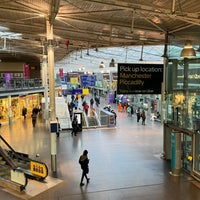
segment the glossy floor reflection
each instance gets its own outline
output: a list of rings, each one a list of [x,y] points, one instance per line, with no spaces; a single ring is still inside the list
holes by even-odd
[[[39,200],[138,200],[200,200],[200,194],[199,183],[183,172],[180,177],[175,177],[170,175],[170,163],[160,158],[162,152],[163,136],[162,125],[158,122],[154,122],[147,119],[145,127],[136,121],[136,116],[128,117],[126,113],[118,113],[116,128],[85,129],[75,137],[71,136],[70,131],[63,131],[57,141],[57,178],[64,181],[62,184],[47,190],[30,199]],[[52,176],[51,169],[51,162],[50,139],[49,126],[38,120],[36,127],[32,128],[31,119],[26,119],[26,121],[20,120],[13,122],[12,126],[2,126],[1,134],[16,151],[28,153],[33,159],[38,152],[40,155],[39,159],[46,163],[49,168],[49,176]],[[81,169],[78,160],[84,149],[88,149],[90,162],[90,183],[80,188]],[[0,189],[0,193],[1,199],[8,200],[16,200],[21,198]]]

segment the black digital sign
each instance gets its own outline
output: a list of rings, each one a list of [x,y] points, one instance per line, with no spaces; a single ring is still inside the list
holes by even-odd
[[[163,79],[163,64],[138,64],[122,63],[118,63],[118,73],[117,90],[117,94],[161,94],[162,83]]]

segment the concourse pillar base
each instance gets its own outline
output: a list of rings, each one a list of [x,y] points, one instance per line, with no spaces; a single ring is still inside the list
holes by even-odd
[[[180,176],[181,174],[181,169],[172,169],[172,172],[171,170],[170,175],[175,176]]]
[[[57,175],[57,166],[56,155],[51,155],[51,166],[53,177],[56,177]]]

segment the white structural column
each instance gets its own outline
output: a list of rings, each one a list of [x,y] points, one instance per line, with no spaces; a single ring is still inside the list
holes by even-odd
[[[48,111],[49,106],[48,103],[49,105],[48,98],[48,87],[47,74],[48,76],[47,67],[47,56],[44,52],[43,57],[42,70],[43,74],[42,77],[44,89],[44,95],[45,103],[44,114],[43,112],[44,116],[44,120],[46,120],[46,123],[49,118],[49,109]]]
[[[48,59],[49,77],[49,88],[50,106],[50,119],[51,121],[56,119],[55,104],[55,88],[54,71],[54,54],[53,37],[53,25],[50,24],[48,20],[47,21],[47,39],[48,45],[47,49]]]
[[[56,120],[55,101],[55,89],[54,70],[54,55],[53,36],[53,26],[54,25],[50,24],[49,20],[47,20],[47,39],[48,45],[47,49],[48,59],[49,77],[49,97],[50,103],[49,101],[50,113],[50,126],[51,150],[51,168],[53,173],[56,173],[57,169],[57,163],[56,158],[57,150],[56,135],[57,129],[56,131],[57,124]]]

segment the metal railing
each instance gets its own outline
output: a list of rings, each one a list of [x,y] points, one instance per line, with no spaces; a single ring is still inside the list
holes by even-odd
[[[42,79],[38,78],[33,78],[35,79],[11,79],[10,81],[2,80],[0,82],[0,89],[1,91],[12,90],[16,90],[21,89],[21,90],[25,89],[34,88],[39,88],[43,87],[42,84]]]

